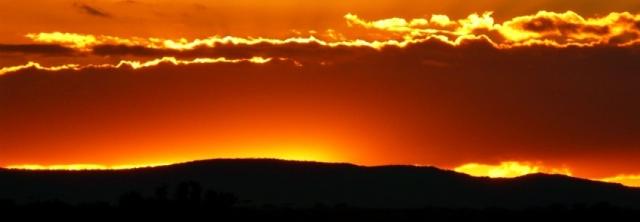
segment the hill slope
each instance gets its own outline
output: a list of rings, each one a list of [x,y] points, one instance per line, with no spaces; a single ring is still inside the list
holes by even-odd
[[[121,194],[131,191],[137,191],[151,196],[157,188],[163,186],[169,187],[170,192],[182,181],[197,181],[203,188],[234,193],[246,204],[254,205],[272,204],[276,205],[311,206],[318,203],[331,204],[346,204],[351,206],[385,208],[408,208],[430,206],[457,207],[502,207],[515,208],[556,204],[592,204],[603,202],[625,206],[640,207],[640,189],[630,188],[619,185],[573,178],[565,176],[537,174],[511,179],[497,179],[479,178],[431,167],[395,166],[365,167],[347,164],[304,162],[258,159],[215,159],[151,168],[111,171],[40,171],[0,170],[0,199],[12,199],[20,201],[33,201],[53,199],[72,202],[116,201]]]

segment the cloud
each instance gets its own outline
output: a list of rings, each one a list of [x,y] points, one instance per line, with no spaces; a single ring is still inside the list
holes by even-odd
[[[507,50],[537,46],[555,48],[578,47],[634,47],[640,43],[640,16],[628,13],[611,13],[605,16],[586,18],[570,11],[562,13],[541,11],[533,15],[515,17],[502,23],[497,23],[490,13],[472,14],[462,19],[454,20],[445,15],[433,15],[429,18],[419,18],[408,20],[400,18],[391,18],[372,21],[367,21],[353,14],[347,14],[345,18],[349,26],[355,29],[364,28],[364,33],[369,33],[376,38],[370,39],[351,38],[345,33],[341,39],[321,39],[313,36],[303,37],[293,37],[281,39],[256,37],[216,36],[200,39],[171,39],[130,37],[56,32],[46,33],[30,33],[25,36],[37,43],[54,44],[99,56],[109,57],[114,56],[136,56],[157,58],[167,56],[186,58],[215,57],[245,58],[254,56],[271,57],[294,57],[298,61],[306,61],[300,56],[319,61],[334,57],[343,58],[372,51],[379,51],[385,48],[404,48],[435,41],[457,47],[480,41],[487,41],[494,49]]]
[[[272,59],[268,58],[254,57],[246,59],[228,59],[223,57],[213,58],[198,58],[191,60],[182,60],[171,57],[162,57],[164,58],[155,59],[143,62],[139,61],[131,61],[123,60],[115,64],[93,64],[87,65],[69,64],[54,66],[44,66],[35,62],[29,62],[28,64],[15,66],[5,67],[0,70],[0,75],[31,69],[46,71],[54,71],[73,70],[77,71],[85,69],[97,68],[120,69],[118,68],[128,67],[134,69],[146,68],[156,66],[163,64],[182,65],[201,64],[224,63],[236,63],[245,62],[261,64],[269,62]]]
[[[0,44],[0,54],[6,54],[10,53],[15,54],[17,53],[22,54],[32,54],[53,55],[70,55],[75,53],[76,51],[73,49],[59,45],[51,44]]]
[[[112,15],[102,10],[83,3],[77,3],[77,2],[73,4],[73,6],[79,9],[84,13],[91,16],[105,18],[112,18]]]
[[[570,45],[579,46],[585,46],[607,44],[622,45],[635,44],[640,36],[640,30],[637,25],[640,21],[640,15],[624,12],[620,13],[614,12],[605,16],[586,18],[572,11],[561,13],[541,11],[533,15],[515,17],[502,23],[497,23],[490,12],[479,14],[472,14],[465,18],[454,21],[445,15],[433,15],[430,19],[422,18],[407,20],[400,18],[391,18],[372,21],[366,21],[351,13],[345,16],[349,25],[388,32],[404,39],[431,38],[437,38],[452,41],[461,38],[476,37],[480,35],[485,35],[500,48],[506,48],[536,44],[563,47]]]
[[[640,22],[640,15],[635,15],[627,12],[619,13],[611,13],[606,16],[591,18],[585,18],[573,12],[557,13],[542,11],[532,16],[521,16],[504,23],[501,31],[505,37],[511,41],[516,42],[550,41],[560,45],[575,44],[579,45],[606,44],[622,45],[631,44],[639,38],[640,30],[635,24]]]
[[[203,47],[214,47],[220,45],[260,45],[269,44],[273,45],[294,44],[302,44],[319,45],[329,47],[360,47],[364,46],[376,49],[389,45],[395,45],[400,46],[410,44],[411,41],[404,42],[394,41],[375,41],[355,40],[337,41],[333,42],[329,41],[325,41],[312,36],[308,37],[293,37],[284,39],[240,37],[230,36],[215,36],[203,39],[196,39],[192,41],[184,39],[175,40],[173,39],[149,38],[122,38],[114,36],[68,33],[54,32],[52,33],[31,33],[26,35],[26,37],[36,42],[59,43],[69,47],[80,49],[90,49],[90,47],[107,44],[117,44],[129,46],[136,46],[157,49],[188,50]]]
[[[134,45],[138,45],[147,44],[147,41],[139,38],[122,38],[111,36],[84,34],[72,33],[53,32],[49,33],[31,33],[26,35],[27,38],[39,43],[58,44],[79,50],[86,51],[91,49],[89,48],[96,45],[107,44],[115,44]]]

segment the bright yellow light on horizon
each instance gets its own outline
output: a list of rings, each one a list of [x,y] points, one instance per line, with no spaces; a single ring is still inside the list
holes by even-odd
[[[49,165],[31,164],[27,164],[11,165],[4,167],[5,169],[24,170],[38,170],[71,171],[94,170],[121,170],[141,168],[164,166],[175,164],[185,163],[187,162],[176,162],[174,163],[152,164],[124,165],[118,165],[112,166],[97,164],[63,164]],[[250,157],[248,156],[244,157],[222,158],[218,159],[244,159],[242,158],[251,159],[275,159],[291,161],[308,161],[329,162],[327,161],[320,160],[312,156],[307,155],[300,153],[289,153],[289,154],[276,157],[264,156],[266,157]]]
[[[601,181],[615,183],[619,183],[627,186],[636,187],[640,187],[640,175],[618,175],[620,176],[611,177],[600,179]]]
[[[253,151],[255,152],[238,153],[226,155],[218,155],[214,158],[210,159],[273,159],[293,161],[331,162],[335,162],[336,160],[326,153],[317,151],[293,149],[286,149],[282,150],[266,150],[261,152]],[[51,165],[29,164],[17,164],[3,167],[7,169],[30,170],[66,170],[70,171],[93,170],[120,170],[141,168],[163,166],[184,163],[194,161],[198,161],[198,159],[186,159],[182,161],[175,160],[160,163],[142,164],[118,165],[86,164],[88,163],[78,164],[59,164]]]
[[[161,166],[169,164],[163,164],[129,165],[123,165],[109,166],[97,164],[64,164],[50,165],[28,164],[24,164],[22,165],[11,165],[4,167],[7,169],[32,170],[66,170],[70,171],[93,170],[119,170],[141,168],[150,167],[154,167]]]
[[[274,159],[294,161],[303,161],[326,162],[334,162],[339,161],[333,153],[327,152],[327,149],[323,149],[313,146],[307,145],[305,149],[296,148],[299,146],[282,146],[278,148],[273,147],[271,148],[254,149],[248,148],[238,150],[243,150],[236,153],[219,154],[217,158],[224,158],[239,159],[243,158],[252,159]]]
[[[462,165],[453,169],[454,171],[478,177],[501,178],[511,178],[518,177],[530,174],[540,173],[555,174],[573,176],[571,170],[567,168],[550,168],[540,164],[534,164],[526,162],[510,161],[506,161],[496,165],[474,163],[470,163]],[[631,187],[640,187],[640,175],[620,175],[606,178],[585,178],[588,179],[611,183],[617,183]]]
[[[564,168],[549,168],[539,164],[532,164],[524,162],[510,161],[506,161],[496,165],[470,163],[454,168],[454,171],[478,177],[501,178],[512,178],[530,174],[541,173],[555,174],[572,176],[571,170]],[[164,166],[174,164],[179,164],[179,161],[174,163],[150,164],[126,165],[118,165],[110,166],[98,164],[68,164],[46,165],[33,164],[13,165],[6,166],[5,169],[28,170],[41,170],[70,171],[95,170],[121,170],[141,168]],[[250,157],[248,156],[239,156],[231,158],[220,158],[223,159],[240,159],[244,158],[257,159],[274,159],[294,161],[304,161],[327,162],[327,156],[311,154],[307,152],[288,152],[277,156]],[[618,175],[618,176],[596,179],[592,179],[599,181],[613,183],[617,183],[631,187],[640,187],[640,175]]]
[[[572,175],[570,170],[566,168],[548,168],[538,164],[523,163],[515,161],[505,161],[507,162],[502,162],[498,165],[490,165],[486,164],[470,163],[454,168],[454,171],[471,175],[472,176],[496,178],[510,178],[522,176],[530,174],[541,173],[545,173],[567,175],[571,176]]]

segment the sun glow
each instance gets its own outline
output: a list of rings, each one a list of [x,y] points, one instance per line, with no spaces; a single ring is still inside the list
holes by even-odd
[[[68,164],[48,165],[30,164],[14,165],[10,165],[5,167],[6,169],[25,170],[63,170],[70,171],[93,170],[118,170],[131,169],[151,167],[154,167],[168,165],[170,164],[161,163],[163,164],[157,163],[159,164],[151,164],[129,165],[121,165],[111,166],[96,164]]]
[[[454,168],[454,171],[467,174],[474,176],[496,178],[512,178],[530,174],[541,173],[545,173],[567,175],[572,175],[571,171],[566,168],[550,168],[546,167],[541,164],[533,164],[524,162],[510,161],[506,161],[497,165],[493,165],[474,163],[470,163]]]
[[[547,167],[542,164],[534,164],[526,162],[510,161],[506,161],[496,165],[472,163],[462,165],[453,169],[454,171],[478,177],[501,178],[512,178],[539,173],[554,174],[572,176],[571,170],[565,167],[561,168],[551,168]],[[134,164],[128,165],[113,165],[113,166],[97,164],[63,164],[49,165],[29,164],[11,165],[4,167],[5,169],[20,170],[47,171],[73,171],[96,170],[121,170],[143,168],[163,166],[180,163],[181,162],[174,162],[172,163]],[[264,152],[264,155],[260,155],[257,158],[254,151],[252,154],[238,154],[227,157],[222,157],[222,159],[240,159],[244,158],[251,159],[274,159],[294,161],[334,162],[328,154],[324,153],[303,151],[290,150],[279,152],[277,156],[270,152]],[[616,183],[631,187],[640,187],[640,175],[619,175],[613,177],[589,179],[605,182]]]
[[[330,148],[323,148],[323,146],[309,145],[284,145],[280,146],[266,146],[258,148],[254,147],[242,147],[236,148],[236,152],[217,153],[215,158],[247,158],[251,159],[255,158],[274,159],[296,161],[305,161],[328,162],[335,162],[342,159],[332,152],[329,152]]]
[[[340,158],[335,155],[317,147],[309,145],[304,148],[299,148],[302,146],[292,146],[264,147],[262,149],[242,147],[235,149],[237,152],[227,152],[203,154],[203,156],[209,156],[210,158],[185,157],[160,160],[150,160],[146,163],[132,164],[124,164],[108,165],[93,163],[61,164],[44,165],[40,164],[16,164],[5,166],[4,169],[27,170],[44,170],[67,171],[98,170],[121,170],[172,165],[200,160],[211,159],[273,159],[293,161],[328,162],[337,162]]]
[[[600,179],[601,181],[615,183],[619,183],[628,186],[636,187],[640,187],[640,175],[619,175],[617,176]]]
[[[460,173],[464,173],[469,175],[478,177],[501,178],[512,178],[526,175],[539,173],[554,174],[573,176],[573,175],[570,169],[566,167],[556,168],[548,167],[540,163],[535,163],[512,161],[506,161],[496,165],[473,163],[469,163],[454,168],[453,170]],[[613,177],[601,178],[586,178],[589,179],[612,183],[619,183],[631,187],[640,187],[640,175],[618,175]]]

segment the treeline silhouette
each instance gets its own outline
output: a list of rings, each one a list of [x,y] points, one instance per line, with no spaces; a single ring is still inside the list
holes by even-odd
[[[319,202],[310,207],[297,207],[286,204],[277,205],[269,204],[258,206],[244,203],[235,194],[227,192],[220,192],[204,187],[197,181],[184,181],[172,187],[167,185],[156,187],[153,193],[149,195],[134,190],[123,193],[115,203],[103,202],[68,203],[60,200],[43,200],[21,203],[8,199],[0,199],[0,213],[5,216],[14,215],[20,215],[28,218],[32,216],[39,217],[44,215],[50,216],[63,216],[77,219],[102,215],[100,219],[114,219],[133,216],[137,218],[156,219],[200,219],[205,218],[231,220],[250,220],[313,221],[353,220],[424,221],[447,218],[447,220],[472,219],[504,219],[524,221],[531,221],[551,218],[560,219],[597,219],[634,218],[640,215],[640,209],[617,206],[604,202],[593,204],[578,204],[570,205],[556,204],[540,207],[532,207],[518,210],[495,207],[483,208],[460,208],[442,207],[404,208],[366,208],[351,206],[345,203],[335,204],[327,204]]]
[[[170,192],[169,186],[165,185],[156,188],[153,195],[149,197],[145,196],[140,192],[134,191],[127,192],[119,197],[117,207],[124,209],[133,209],[146,208],[150,207],[156,209],[187,209],[206,208],[210,210],[224,210],[233,207],[238,201],[237,195],[226,192],[218,192],[211,189],[205,189],[197,181],[186,181],[178,184],[172,194]]]
[[[0,170],[0,216],[15,214],[22,216],[60,215],[96,219],[96,215],[100,215],[100,219],[120,220],[129,214],[138,215],[142,219],[167,217],[176,219],[196,217],[260,220],[266,218],[280,220],[292,219],[297,221],[355,219],[400,221],[404,220],[417,221],[424,219],[443,217],[451,219],[504,218],[521,221],[533,218],[542,219],[564,217],[568,219],[583,218],[601,218],[609,220],[618,216],[639,216],[640,202],[640,189],[564,176],[539,174],[510,179],[479,178],[431,167],[399,166],[365,167],[347,164],[338,164],[255,159],[235,160],[207,160],[162,167],[112,171],[42,171]]]

